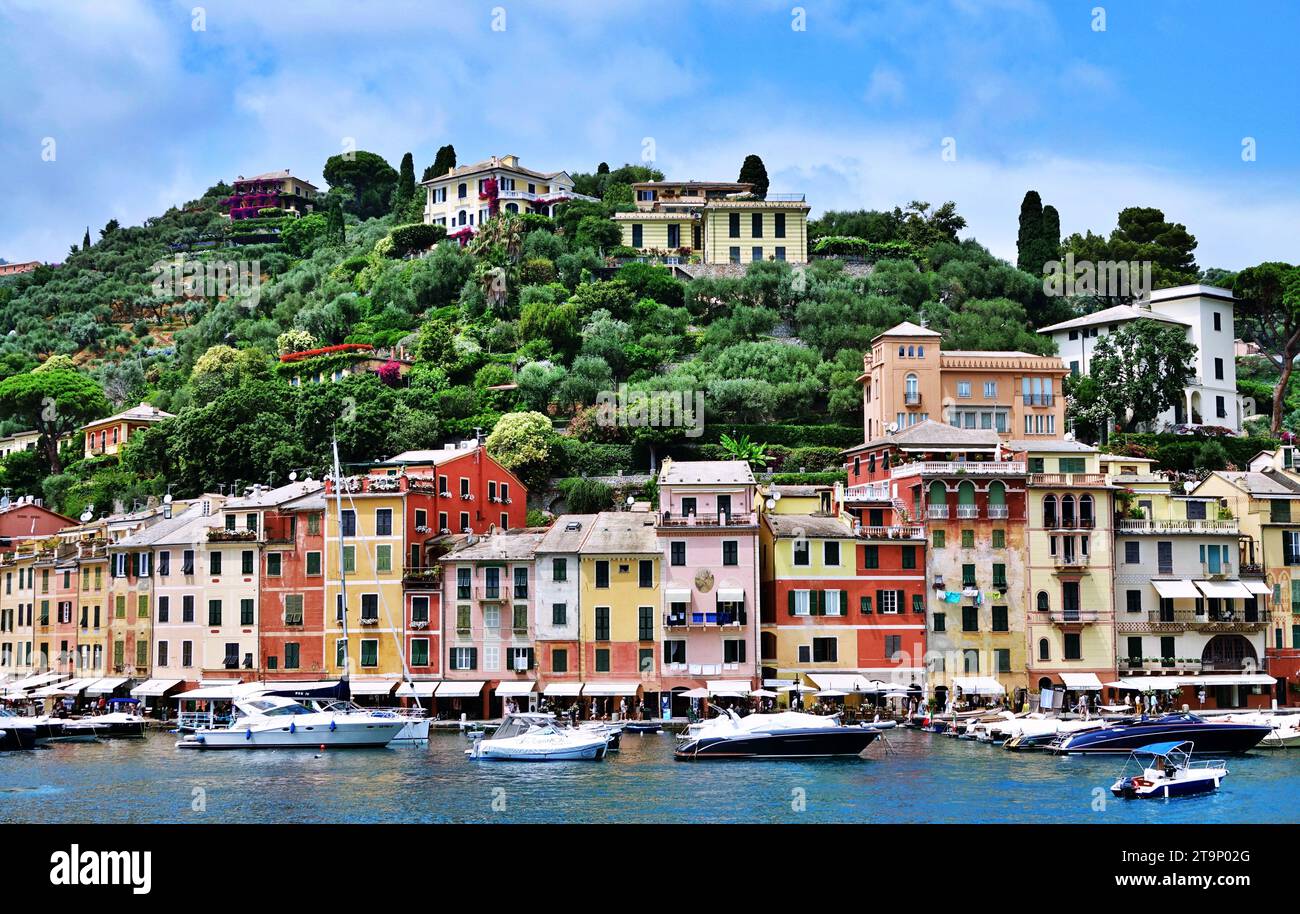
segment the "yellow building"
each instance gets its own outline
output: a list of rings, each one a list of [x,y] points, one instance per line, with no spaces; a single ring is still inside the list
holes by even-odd
[[[659,652],[663,631],[660,608],[662,601],[661,550],[652,512],[603,512],[596,517],[580,550],[580,575],[579,674],[584,686],[583,697],[612,701],[642,699],[661,690]]]
[[[0,555],[0,574],[3,580],[3,588],[0,592],[0,677],[16,678],[40,668],[34,645],[34,575],[38,549],[34,542],[26,542],[18,545],[14,551]]]
[[[622,245],[670,263],[696,261],[711,264],[746,264],[757,261],[784,261],[804,264],[808,259],[807,216],[810,209],[802,194],[768,194],[764,200],[753,196],[751,184],[736,182],[641,182],[633,185],[637,210],[613,215],[622,230]]]
[[[1034,693],[1050,688],[1063,693],[1065,704],[1072,704],[1082,695],[1096,696],[1115,675],[1115,614],[1113,576],[1113,489],[1103,472],[1096,449],[1067,439],[1049,442],[1013,441],[1007,444],[1027,461],[1027,539],[1028,549],[1025,610],[1017,614],[1023,623],[1027,650],[1023,660],[1013,655],[1013,669],[1027,669],[1027,687]]]
[[[348,673],[353,682],[384,679],[390,682],[402,676],[403,666],[399,645],[403,635],[403,590],[402,586],[403,534],[406,523],[403,494],[392,476],[362,476],[344,480],[347,490],[343,492],[341,526],[332,488],[326,488],[328,507],[325,513],[325,612],[326,668],[330,677]],[[342,621],[346,606],[346,639]],[[342,569],[340,565],[340,537],[342,541]]]

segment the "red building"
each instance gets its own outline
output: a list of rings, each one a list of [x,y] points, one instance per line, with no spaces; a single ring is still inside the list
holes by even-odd
[[[74,521],[43,506],[41,499],[25,495],[0,508],[0,551],[9,551],[18,543],[25,540],[42,539],[53,536],[66,527],[75,525]]]

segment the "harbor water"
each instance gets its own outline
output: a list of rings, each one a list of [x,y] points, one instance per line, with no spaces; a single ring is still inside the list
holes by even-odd
[[[0,822],[13,823],[824,823],[1294,823],[1300,820],[1300,749],[1257,751],[1227,760],[1230,773],[1219,792],[1176,800],[1118,800],[1108,790],[1126,761],[1123,757],[1056,757],[1046,753],[1021,753],[926,733],[900,730],[888,733],[889,752],[879,740],[862,760],[675,762],[672,734],[623,734],[622,751],[601,762],[534,763],[470,762],[463,753],[470,741],[457,732],[434,733],[428,743],[374,750],[177,751],[173,733],[152,732],[143,740],[116,740],[0,754]]]

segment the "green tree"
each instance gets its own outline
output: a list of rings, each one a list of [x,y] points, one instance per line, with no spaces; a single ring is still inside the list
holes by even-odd
[[[301,217],[286,219],[280,233],[280,240],[286,250],[295,257],[309,256],[318,245],[330,240],[329,219],[325,214],[312,213]]]
[[[1286,407],[1285,402],[1296,358],[1300,355],[1300,267],[1283,262],[1266,262],[1238,272],[1233,284],[1234,295],[1239,300],[1234,310],[1242,338],[1257,343],[1268,359],[1281,373],[1273,390],[1270,431],[1275,436],[1280,433]]]
[[[384,215],[390,211],[393,194],[400,176],[383,157],[371,152],[359,150],[354,152],[332,156],[326,162],[322,174],[332,189],[341,189],[348,194],[343,208],[363,220]]]
[[[434,162],[424,170],[422,181],[428,181],[436,177],[440,177],[456,167],[456,155],[454,146],[448,144],[440,147],[437,151]]]
[[[412,152],[408,152],[403,155],[399,168],[399,177],[394,194],[393,209],[394,213],[400,213],[405,210],[415,195],[415,178]]]
[[[1197,246],[1196,238],[1182,224],[1169,222],[1160,208],[1128,207],[1118,213],[1117,225],[1108,238],[1088,231],[1084,236],[1076,233],[1066,240],[1065,248],[1074,254],[1076,261],[1088,261],[1094,264],[1108,262],[1151,263],[1152,286],[1157,289],[1197,282],[1199,275],[1193,252]],[[1107,299],[1110,304],[1122,303],[1133,296],[1118,295],[1112,290]]]
[[[38,447],[44,453],[51,475],[63,472],[58,442],[64,437],[73,434],[86,422],[106,416],[110,407],[101,387],[95,380],[79,372],[61,368],[44,371],[37,370],[12,376],[0,382],[0,415],[20,421],[24,426],[40,432]]]
[[[505,414],[498,421],[485,442],[486,449],[490,455],[518,477],[532,490],[541,490],[548,480],[556,458],[555,435],[548,417],[538,412],[518,412]]]
[[[88,226],[87,225],[83,239],[82,248],[84,250],[88,250],[91,246],[91,240]]]
[[[761,158],[754,153],[746,156],[742,164],[737,181],[741,183],[747,183],[752,185],[752,192],[760,199],[765,199],[769,186],[769,180],[766,168]]]
[[[327,224],[326,237],[329,242],[340,244],[344,243],[346,239],[346,230],[342,204],[340,200],[336,198],[331,200],[327,213]]]
[[[768,461],[768,456],[766,450],[766,445],[751,441],[748,435],[742,435],[736,438],[724,433],[719,437],[719,444],[730,459],[747,461],[753,467],[763,467]]]
[[[1139,425],[1154,421],[1160,413],[1172,408],[1184,398],[1184,388],[1193,374],[1192,363],[1196,355],[1196,346],[1186,339],[1185,328],[1149,319],[1140,319],[1123,325],[1118,331],[1099,338],[1093,352],[1089,374],[1096,384],[1098,401],[1125,431],[1134,431]]]
[[[564,499],[567,512],[575,514],[590,514],[610,510],[614,503],[614,490],[600,481],[579,477],[561,480],[556,486]]]
[[[1017,243],[1017,268],[1036,276],[1042,276],[1045,263],[1059,258],[1060,249],[1059,226],[1059,215],[1054,207],[1044,207],[1037,191],[1031,190],[1026,193],[1021,205]]]

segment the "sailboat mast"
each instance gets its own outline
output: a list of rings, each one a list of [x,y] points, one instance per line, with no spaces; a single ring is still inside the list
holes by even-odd
[[[337,521],[339,530],[338,546],[339,550],[340,602],[342,628],[345,646],[341,677],[345,681],[349,678],[350,660],[350,645],[347,624],[348,613],[347,606],[345,553],[343,529],[342,494],[343,478],[341,472],[337,440],[336,435],[332,440],[332,449]]]

